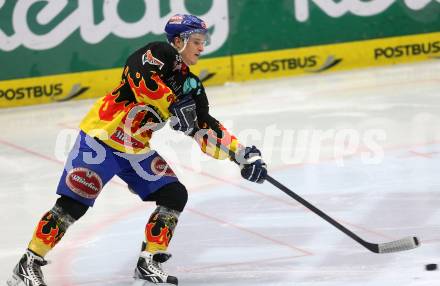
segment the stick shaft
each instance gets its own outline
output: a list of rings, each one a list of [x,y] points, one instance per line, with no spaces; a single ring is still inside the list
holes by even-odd
[[[419,240],[415,237],[402,239],[397,241],[393,241],[388,243],[377,244],[368,242],[364,240],[319,209],[288,188],[269,175],[267,175],[265,179],[274,186],[282,191],[289,196],[294,199],[305,207],[319,216],[354,240],[372,252],[377,253],[386,253],[412,249],[419,246]],[[233,159],[236,164],[239,164],[236,158],[236,154],[231,150],[227,147],[221,144],[215,144],[217,143],[215,139],[213,141],[209,136],[207,140],[216,145],[225,152]]]
[[[360,244],[372,252],[379,253],[379,248],[377,244],[370,243],[364,240],[354,233],[342,225],[322,211],[313,205],[291,190],[273,178],[268,174],[266,177],[266,181],[267,181],[307,208],[328,222],[341,231]],[[228,154],[233,159],[236,164],[238,163],[235,157],[235,153],[227,147],[223,145],[218,146]],[[215,144],[209,138],[208,140]]]
[[[378,252],[378,249],[375,249],[374,244],[365,241],[357,235],[342,225],[322,211],[307,201],[273,178],[267,174],[266,180],[279,189],[285,193],[316,214],[328,222],[347,235],[371,251]]]

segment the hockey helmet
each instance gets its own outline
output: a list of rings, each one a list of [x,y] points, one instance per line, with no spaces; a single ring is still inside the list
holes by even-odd
[[[165,27],[165,31],[167,35],[168,42],[172,44],[174,37],[180,37],[184,39],[184,40],[188,40],[190,35],[196,33],[203,34],[208,36],[208,32],[207,27],[205,22],[199,18],[193,15],[183,14],[176,14],[170,18]]]

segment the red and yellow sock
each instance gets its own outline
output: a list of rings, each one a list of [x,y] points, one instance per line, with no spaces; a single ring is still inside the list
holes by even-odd
[[[151,216],[146,226],[145,230],[146,240],[147,242],[145,250],[149,252],[154,253],[158,251],[166,251],[174,232],[174,230],[178,221],[179,212],[162,206],[158,206]]]
[[[44,215],[38,223],[28,247],[32,251],[37,254],[43,257],[59,242],[64,235],[67,229],[75,220],[69,215],[63,212],[63,210],[59,206],[55,206]]]

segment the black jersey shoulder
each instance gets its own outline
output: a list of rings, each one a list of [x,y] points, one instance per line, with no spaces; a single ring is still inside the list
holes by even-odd
[[[132,70],[135,70],[143,74],[154,72],[162,76],[167,76],[180,64],[181,60],[180,56],[176,49],[167,42],[152,42],[137,50],[128,57],[126,65]]]

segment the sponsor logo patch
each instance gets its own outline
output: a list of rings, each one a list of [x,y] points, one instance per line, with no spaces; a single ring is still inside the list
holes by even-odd
[[[119,127],[118,127],[114,133],[112,134],[110,138],[117,143],[126,147],[128,147],[142,149],[146,147],[146,145],[133,137],[124,132],[123,128]]]
[[[152,160],[151,164],[151,168],[152,172],[156,175],[161,175],[177,177],[173,171],[168,165],[164,159],[160,156],[158,156]]]
[[[181,15],[176,15],[170,18],[172,19],[169,20],[169,24],[181,24],[183,20],[183,16]]]
[[[103,187],[102,181],[99,175],[90,169],[78,167],[70,170],[66,177],[66,183],[69,188],[75,193],[85,198],[90,199],[96,199]]]
[[[159,66],[160,71],[163,67],[164,65],[165,64],[153,56],[151,50],[147,50],[147,52],[146,53],[142,55],[142,64],[145,65],[145,63],[149,63],[150,65],[154,65]]]

